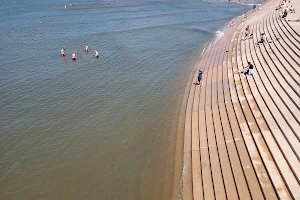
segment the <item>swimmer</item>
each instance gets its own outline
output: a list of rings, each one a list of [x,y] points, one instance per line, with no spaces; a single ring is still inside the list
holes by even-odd
[[[65,49],[61,49],[61,56],[65,56],[66,54],[65,53]]]
[[[88,48],[87,44],[83,44],[85,45],[85,52],[88,52]]]
[[[64,8],[67,9],[67,6],[65,4]]]
[[[77,60],[77,57],[75,52],[73,52],[72,55],[72,60],[75,60],[73,61]]]
[[[95,57],[98,58],[99,58],[99,54],[97,50],[94,50],[95,54]]]

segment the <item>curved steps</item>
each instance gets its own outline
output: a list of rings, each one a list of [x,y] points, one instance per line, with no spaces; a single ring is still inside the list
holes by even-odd
[[[299,94],[299,49],[297,35],[281,20],[276,19],[278,14],[269,2],[268,12],[258,11],[259,19],[254,16],[242,24],[235,30],[229,28],[225,30],[225,36],[216,43],[211,45],[200,61],[198,68],[204,70],[202,85],[191,85],[186,111],[184,149],[183,186],[183,199],[269,199],[300,199],[300,129],[298,117],[300,113],[299,108],[300,99]],[[255,72],[253,76],[245,76],[238,72],[246,66],[249,60],[255,65]],[[242,40],[245,26],[249,24],[254,36],[253,40]],[[261,31],[265,32],[273,42],[257,46]],[[197,79],[198,69],[194,75],[194,80]],[[282,39],[276,40],[279,35]]]

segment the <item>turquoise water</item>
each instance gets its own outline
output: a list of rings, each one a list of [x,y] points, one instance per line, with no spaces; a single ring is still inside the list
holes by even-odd
[[[197,57],[207,43],[223,25],[236,16],[251,8],[250,6],[222,1],[205,2],[192,0],[188,1],[176,0],[157,1],[147,0],[112,1],[109,6],[106,1],[87,0],[77,0],[78,6],[70,6],[70,1],[60,0],[36,1],[26,0],[6,0],[0,2],[0,31],[1,37],[0,64],[0,199],[158,199],[169,198],[171,194],[170,189],[164,189],[166,185],[172,185],[172,161],[174,156],[177,122],[180,108],[187,82]],[[83,44],[89,44],[90,50],[97,49],[100,55],[99,59],[94,58],[93,52],[85,53]],[[73,51],[77,52],[78,59],[75,63],[70,58]],[[63,59],[59,53],[62,48],[66,48],[67,56]]]

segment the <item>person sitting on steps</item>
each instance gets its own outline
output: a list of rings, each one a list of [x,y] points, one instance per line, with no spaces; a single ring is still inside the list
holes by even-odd
[[[283,13],[279,16],[279,19],[287,17],[288,12],[287,8],[286,8]]]
[[[248,66],[245,68],[241,70],[240,71],[241,74],[248,75],[253,75],[254,69],[253,64],[250,62],[248,62]]]
[[[265,43],[263,42],[267,42],[267,38],[265,34],[263,33],[261,33],[261,39],[262,40],[258,41],[257,46],[260,46],[258,45]]]
[[[250,26],[248,25],[245,30],[245,39],[243,40],[249,39],[250,31]]]
[[[295,13],[295,10],[293,6],[291,5],[289,9],[291,13]]]

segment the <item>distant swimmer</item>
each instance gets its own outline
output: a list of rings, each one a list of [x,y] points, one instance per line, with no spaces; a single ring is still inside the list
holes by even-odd
[[[75,60],[73,61],[77,60],[77,57],[75,52],[73,52],[72,55],[72,60]]]
[[[65,49],[61,49],[61,56],[65,56],[66,54],[65,53]]]
[[[94,50],[95,54],[95,57],[98,58],[99,58],[99,54],[97,50]]]
[[[85,45],[85,52],[88,52],[88,48],[87,44],[83,44]]]
[[[67,9],[67,6],[65,4],[64,8]]]
[[[108,4],[110,4],[110,0],[108,0]]]

